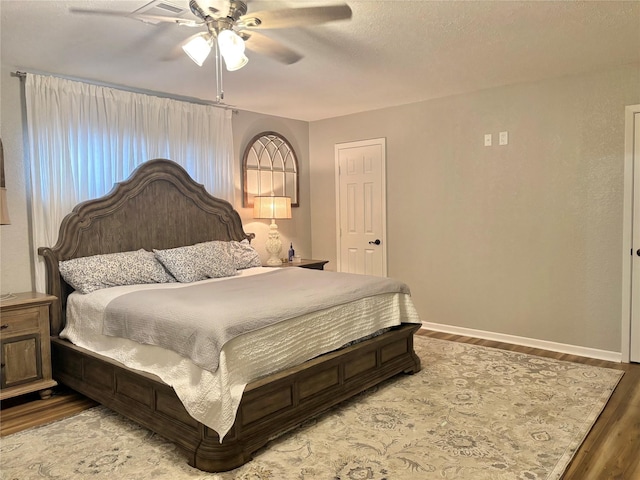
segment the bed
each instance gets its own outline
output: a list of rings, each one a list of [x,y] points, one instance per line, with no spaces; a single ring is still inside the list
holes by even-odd
[[[149,160],[136,169],[128,180],[118,183],[107,196],[79,204],[62,222],[56,246],[39,248],[47,269],[47,292],[59,298],[52,309],[50,322],[51,332],[53,375],[60,382],[172,441],[184,452],[190,465],[205,471],[214,472],[231,470],[249,461],[254,453],[272,439],[337,404],[400,373],[414,373],[420,370],[420,361],[413,349],[413,335],[420,326],[415,319],[396,318],[398,325],[301,362],[248,381],[242,392],[230,427],[222,435],[190,414],[174,388],[156,374],[130,367],[123,362],[76,344],[60,336],[66,325],[67,306],[78,295],[60,274],[60,263],[79,258],[139,250],[170,249],[212,241],[235,242],[251,241],[253,234],[245,233],[239,215],[229,203],[211,196],[176,163],[165,159]]]

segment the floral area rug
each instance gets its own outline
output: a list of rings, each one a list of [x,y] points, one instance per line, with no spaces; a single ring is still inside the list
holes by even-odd
[[[371,480],[437,479],[546,480],[559,479],[579,446],[601,412],[622,375],[621,371],[583,365],[501,350],[416,336],[415,345],[423,367],[419,374],[399,376],[346,402],[273,441],[257,453],[251,462],[233,471],[218,474],[206,473],[190,467],[172,444],[103,407],[96,407],[69,418],[1,438],[0,477],[5,480],[52,479],[147,479],[290,480]]]

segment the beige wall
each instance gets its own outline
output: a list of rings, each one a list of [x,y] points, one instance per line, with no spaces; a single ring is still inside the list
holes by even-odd
[[[388,275],[408,282],[423,321],[620,352],[621,324],[621,268],[624,130],[624,106],[640,103],[640,67],[636,65],[611,71],[502,88],[315,122],[310,124],[310,147],[313,257],[330,259],[329,269],[336,266],[334,158],[334,143],[387,137],[387,179]],[[509,146],[498,146],[497,133],[509,131]],[[493,133],[494,147],[483,147],[483,134]]]
[[[28,213],[28,190],[29,180],[28,163],[24,159],[23,117],[21,83],[18,78],[10,77],[17,67],[1,64],[0,69],[1,114],[0,134],[4,145],[6,179],[11,225],[0,227],[0,291],[4,293],[25,291],[33,289],[32,264],[33,260]],[[264,250],[269,221],[253,220],[249,209],[242,209],[241,173],[240,164],[243,151],[248,141],[256,134],[268,130],[277,131],[285,136],[291,143],[299,157],[301,206],[293,210],[293,219],[279,221],[280,231],[284,242],[292,241],[297,252],[304,256],[311,256],[308,150],[308,123],[247,112],[239,112],[233,116],[236,185],[235,206],[240,212],[247,231],[257,234],[254,244],[265,261],[268,256]]]

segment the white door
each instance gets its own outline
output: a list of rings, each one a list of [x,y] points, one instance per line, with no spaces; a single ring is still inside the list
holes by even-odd
[[[335,145],[337,210],[337,271],[383,276],[387,276],[386,253],[386,140],[382,138],[378,139],[338,144]]]
[[[640,104],[625,107],[625,149],[624,164],[623,231],[622,267],[622,296],[621,361],[626,362],[640,362]]]
[[[632,265],[632,278],[631,282],[632,288],[631,315],[630,350],[630,360],[633,362],[640,362],[640,110],[633,113],[633,144],[631,148],[632,154],[634,192],[633,205],[633,212]]]

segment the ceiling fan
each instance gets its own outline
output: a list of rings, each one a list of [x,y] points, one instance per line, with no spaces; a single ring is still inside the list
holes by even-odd
[[[73,8],[69,10],[74,13],[93,14],[126,17],[145,22],[156,23],[160,22],[173,23],[180,26],[205,28],[206,30],[191,36],[180,44],[182,48],[193,61],[201,67],[212,48],[223,57],[228,71],[241,69],[248,61],[244,53],[245,47],[257,53],[267,55],[284,64],[292,64],[303,58],[298,52],[271,38],[255,30],[284,28],[314,25],[351,18],[352,14],[351,8],[346,4],[340,4],[310,7],[295,7],[247,13],[247,3],[239,0],[190,0],[189,5],[191,11],[198,19],[193,19],[106,10],[79,9]]]

